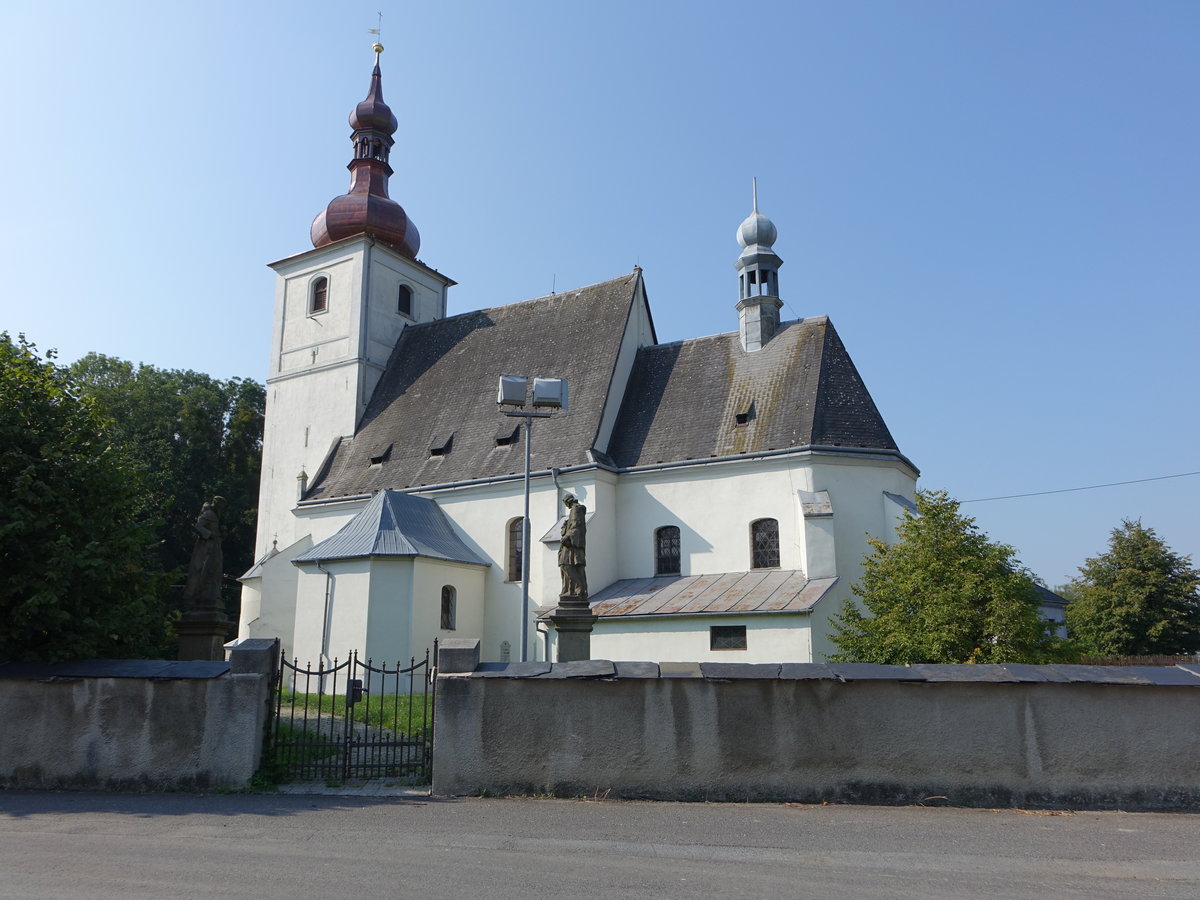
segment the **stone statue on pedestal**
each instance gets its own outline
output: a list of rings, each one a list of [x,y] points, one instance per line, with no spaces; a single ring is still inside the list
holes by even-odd
[[[215,496],[204,504],[193,528],[197,536],[189,566],[182,601],[183,613],[174,625],[179,642],[178,659],[183,660],[223,660],[225,656],[224,644],[231,623],[224,613],[221,591],[223,579],[223,562],[221,544],[220,515],[226,502],[223,497]]]
[[[184,610],[201,609],[218,609],[222,607],[221,591],[223,575],[223,562],[221,545],[220,516],[225,504],[225,498],[215,495],[211,500],[204,503],[193,529],[197,536],[190,562],[183,598]]]
[[[562,499],[568,513],[562,526],[558,559],[562,579],[559,605],[549,617],[556,631],[557,662],[570,662],[590,659],[590,636],[597,617],[592,613],[589,605],[586,572],[586,507],[569,493]]]
[[[588,595],[586,575],[586,507],[571,494],[567,494],[563,501],[569,512],[562,526],[558,562],[562,576],[561,587],[561,597],[583,602],[587,601]]]

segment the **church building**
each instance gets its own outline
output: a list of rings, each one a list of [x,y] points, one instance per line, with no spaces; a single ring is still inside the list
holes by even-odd
[[[586,507],[586,576],[596,622],[591,642],[593,659],[820,662],[831,651],[829,623],[858,577],[869,535],[891,540],[900,512],[912,505],[918,471],[897,446],[832,324],[824,315],[783,322],[776,226],[755,207],[736,231],[741,250],[729,283],[730,333],[659,344],[640,267],[589,287],[448,317],[450,278],[418,259],[419,232],[387,190],[396,118],[384,101],[378,44],[368,95],[353,111],[350,191],[332,200],[311,225],[312,249],[272,264],[278,276],[269,369],[256,565],[245,574],[239,637],[277,637],[301,663],[345,658],[352,648],[378,660],[406,660],[445,637],[480,638],[484,660],[554,659],[555,631],[545,613],[559,602],[558,545],[566,492]],[[502,374],[564,379],[566,406],[531,420],[504,414],[496,393]],[[525,460],[529,464],[528,529],[525,520]],[[529,603],[523,600],[522,569],[528,565]]]

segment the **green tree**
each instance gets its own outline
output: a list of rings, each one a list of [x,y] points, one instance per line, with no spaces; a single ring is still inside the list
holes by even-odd
[[[1039,591],[1035,577],[1018,562],[1011,547],[989,541],[945,492],[917,492],[916,513],[906,511],[895,544],[871,538],[872,551],[864,560],[861,580],[851,588],[867,612],[848,599],[834,620],[835,661],[896,664],[941,663],[1046,662],[1053,660],[1057,643],[1039,609]]]
[[[1071,602],[1067,608],[1068,633],[1084,652],[1100,655],[1141,655],[1194,653],[1200,649],[1200,572],[1191,566],[1191,558],[1174,553],[1152,528],[1145,528],[1140,521],[1125,520],[1111,532],[1108,552],[1087,560],[1070,586]]]
[[[68,372],[54,363],[52,352],[43,357],[22,335],[14,342],[7,333],[0,333],[0,537],[0,660],[57,660],[93,657],[162,656],[169,642],[166,614],[157,597],[160,587],[145,560],[155,537],[138,512],[139,487],[136,468],[112,442],[107,423]]]
[[[227,501],[222,523],[225,574],[223,589],[227,613],[236,618],[239,590],[236,578],[253,564],[265,392],[261,385],[251,380],[235,378],[223,381],[191,370],[166,370],[92,353],[70,365],[70,371],[100,412],[112,420],[113,441],[127,452],[144,485],[139,512],[155,522],[158,540],[155,566],[166,574],[174,589],[168,601],[176,606],[195,538],[192,528],[203,502],[214,494],[221,494]]]

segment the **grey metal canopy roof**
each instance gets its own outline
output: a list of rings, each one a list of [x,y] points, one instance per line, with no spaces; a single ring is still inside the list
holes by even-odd
[[[654,616],[808,612],[837,581],[837,577],[809,579],[801,571],[773,569],[730,573],[687,576],[665,576],[617,581],[591,597],[592,612],[602,618]]]
[[[433,500],[397,491],[388,490],[377,493],[367,506],[337,532],[294,559],[293,564],[372,557],[424,557],[486,566],[490,564],[466,545],[454,530],[446,516]]]

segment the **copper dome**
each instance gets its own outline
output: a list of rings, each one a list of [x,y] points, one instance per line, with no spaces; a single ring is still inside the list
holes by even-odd
[[[348,167],[351,172],[350,191],[333,199],[313,221],[310,232],[313,245],[318,248],[344,238],[359,234],[370,234],[391,245],[407,256],[415,258],[420,246],[419,233],[402,207],[388,196],[388,179],[393,171],[388,160],[393,141],[392,135],[398,127],[397,119],[383,100],[381,77],[378,55],[383,48],[376,44],[376,60],[367,97],[357,105],[349,120],[353,130],[354,157]]]

